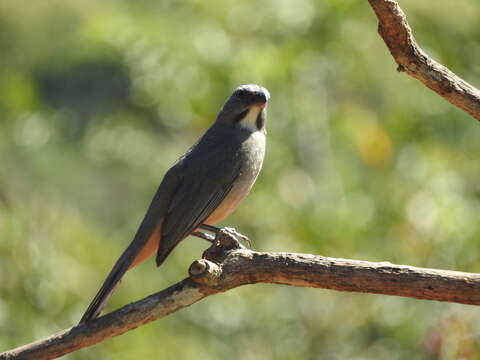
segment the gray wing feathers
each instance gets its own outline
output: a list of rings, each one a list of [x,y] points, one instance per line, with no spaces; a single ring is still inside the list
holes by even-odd
[[[210,184],[210,186],[202,186],[202,184],[190,184],[187,182],[179,189],[178,196],[182,198],[182,201],[177,203],[177,206],[170,208],[163,224],[162,229],[162,239],[157,256],[157,265],[159,266],[174,247],[200,225],[221,203],[229,193],[237,176],[236,174],[218,184]]]
[[[231,141],[228,134],[221,134],[217,132],[215,137],[210,137],[208,131],[192,151],[184,158],[175,165],[179,174],[180,184],[172,199],[162,226],[162,238],[157,256],[157,265],[161,264],[175,246],[199,226],[222,202],[231,190],[240,172],[241,163],[238,158],[238,145]]]
[[[199,225],[201,221],[205,220],[222,201],[231,189],[233,181],[229,183],[225,184],[210,192],[206,192],[211,189],[207,189],[198,187],[193,187],[190,189],[191,197],[181,204],[183,205],[175,208],[169,213],[165,223],[165,229],[163,233],[163,237],[170,237],[177,238],[188,235],[192,231]]]

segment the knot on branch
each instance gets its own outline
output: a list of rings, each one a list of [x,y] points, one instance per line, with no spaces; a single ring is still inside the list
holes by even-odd
[[[212,244],[203,254],[202,259],[196,260],[192,263],[188,271],[191,279],[198,283],[213,287],[220,285],[220,280],[222,273],[221,263],[231,250],[246,249],[240,242],[239,239],[249,242],[249,239],[232,228],[222,228],[215,232],[215,238],[212,242]]]
[[[194,261],[191,265],[188,271],[191,279],[198,283],[205,285],[212,286],[218,285],[220,277],[222,273],[222,268],[215,263],[205,259],[200,259]]]

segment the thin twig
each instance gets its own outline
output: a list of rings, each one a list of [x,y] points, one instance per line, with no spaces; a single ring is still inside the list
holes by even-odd
[[[398,4],[396,0],[368,0],[376,15],[379,21],[378,31],[389,49],[394,59],[398,65],[398,69],[417,79],[451,103],[469,114],[480,121],[480,91],[459,77],[447,68],[434,60],[425,53],[418,45],[413,35],[404,13]]]

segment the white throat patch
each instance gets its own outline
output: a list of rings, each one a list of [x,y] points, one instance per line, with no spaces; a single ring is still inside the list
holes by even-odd
[[[239,124],[243,127],[248,129],[253,132],[257,131],[259,130],[257,126],[256,122],[258,115],[262,109],[258,106],[252,106],[247,114],[244,118],[240,120]]]

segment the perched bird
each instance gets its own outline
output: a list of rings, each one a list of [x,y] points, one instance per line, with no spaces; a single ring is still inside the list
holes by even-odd
[[[223,106],[214,123],[206,132],[185,154],[180,157],[166,173],[133,240],[117,261],[101,288],[87,309],[80,322],[83,323],[98,317],[125,272],[156,253],[156,263],[159,267],[178,243],[201,227],[207,227],[221,221],[233,212],[250,191],[261,169],[264,157],[266,144],[266,109],[270,95],[266,89],[257,85],[242,85],[237,88]]]

